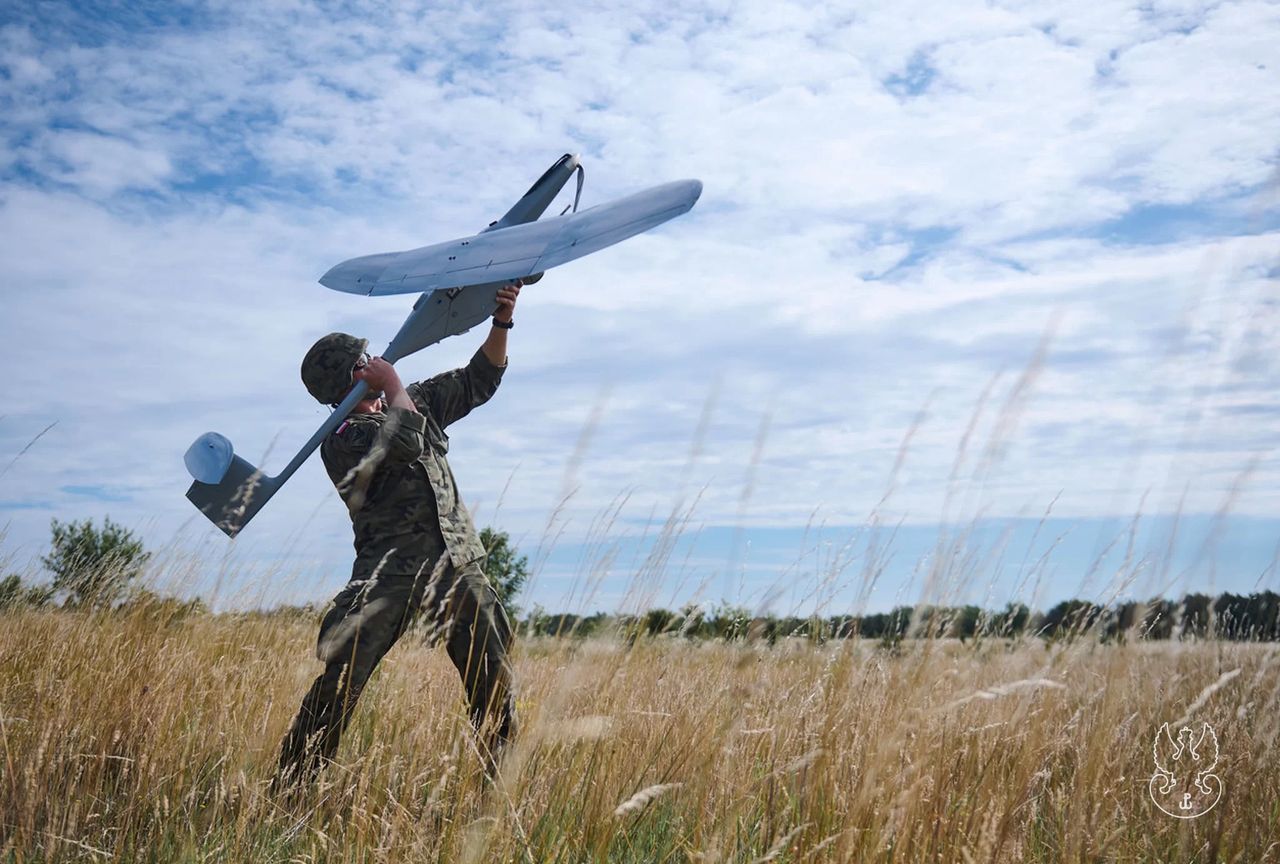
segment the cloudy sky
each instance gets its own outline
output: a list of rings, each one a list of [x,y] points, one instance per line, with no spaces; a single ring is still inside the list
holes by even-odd
[[[413,301],[329,293],[315,279],[341,259],[459,237],[496,219],[561,152],[580,153],[586,167],[585,206],[665,180],[700,177],[706,189],[694,212],[641,237],[555,271],[521,295],[505,384],[491,403],[452,428],[451,463],[478,522],[508,530],[538,570],[527,603],[585,609],[726,598],[774,610],[876,608],[924,596],[1004,600],[1280,587],[1274,564],[1280,532],[1280,185],[1280,5],[1273,2],[895,2],[847,4],[665,1],[604,12],[556,4],[10,3],[0,15],[0,343],[8,347],[0,422],[0,520],[4,566],[33,574],[51,520],[109,516],[139,531],[196,590],[228,606],[325,599],[350,575],[350,526],[318,460],[311,461],[232,544],[190,508],[181,453],[200,432],[220,430],[249,461],[277,471],[326,416],[299,384],[298,361],[318,335],[340,328],[385,345]],[[415,380],[465,362],[483,330],[455,337],[399,364]]]

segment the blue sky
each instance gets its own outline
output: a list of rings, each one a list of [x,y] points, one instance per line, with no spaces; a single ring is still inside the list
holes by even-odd
[[[249,460],[276,471],[325,416],[299,385],[297,363],[316,336],[340,328],[386,343],[412,301],[328,293],[315,280],[337,260],[460,236],[493,220],[562,152],[580,152],[588,170],[584,206],[670,178],[700,177],[706,190],[694,212],[648,235],[557,270],[522,295],[507,378],[494,401],[452,429],[451,463],[478,522],[509,530],[538,569],[526,604],[585,609],[727,599],[773,610],[883,608],[918,599],[1034,600],[1275,587],[1280,516],[1280,197],[1275,184],[1280,123],[1280,6],[1275,3],[924,3],[816,4],[659,2],[598,11],[520,4],[43,4],[0,12],[0,257],[6,267],[0,334],[17,366],[0,387],[0,564],[35,574],[51,520],[112,516],[163,552],[156,577],[231,605],[326,599],[349,574],[350,528],[318,462],[308,463],[234,544],[205,524],[186,503],[182,451],[202,431],[223,431]],[[412,379],[464,363],[483,335],[458,336],[400,364]]]

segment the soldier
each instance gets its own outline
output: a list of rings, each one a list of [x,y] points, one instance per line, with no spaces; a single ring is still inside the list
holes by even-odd
[[[368,396],[321,446],[322,462],[352,516],[356,556],[351,579],[334,599],[321,624],[316,654],[326,667],[315,680],[282,744],[276,788],[310,781],[335,754],[341,734],[374,667],[421,611],[433,634],[442,637],[462,679],[486,770],[493,775],[498,753],[513,733],[514,703],[508,654],[512,639],[508,618],[480,566],[486,553],[464,506],[445,456],[449,440],[443,429],[492,397],[506,367],[507,331],[512,328],[514,307],[522,282],[500,289],[490,333],[466,366],[405,387],[391,363],[365,353],[367,340],[335,332],[318,340],[303,360],[301,374],[308,391],[322,403],[337,405],[360,379],[369,383]]]

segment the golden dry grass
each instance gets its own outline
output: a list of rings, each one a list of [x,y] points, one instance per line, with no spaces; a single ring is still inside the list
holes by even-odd
[[[318,664],[311,659],[314,625],[298,619],[199,615],[175,622],[141,612],[105,615],[28,611],[0,615],[0,704],[3,738],[0,857],[8,861],[606,861],[843,862],[1276,861],[1280,836],[1280,646],[1164,643],[1120,645],[912,641],[892,652],[866,642],[729,645],[674,640],[524,642],[517,658],[524,730],[497,786],[486,786],[470,748],[456,675],[443,653],[406,640],[391,653],[373,681],[334,765],[314,792],[290,803],[271,799],[265,788],[282,734]],[[1156,810],[1148,796],[1152,737],[1160,723],[1174,720],[1224,673],[1242,669],[1196,710],[1217,729],[1226,794],[1215,810],[1197,820],[1175,821]]]

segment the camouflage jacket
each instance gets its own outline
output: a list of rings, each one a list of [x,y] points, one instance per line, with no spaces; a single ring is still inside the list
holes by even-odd
[[[353,414],[320,445],[323,463],[352,517],[356,555],[352,578],[367,578],[377,569],[386,574],[415,574],[424,566],[430,568],[444,551],[459,568],[484,557],[485,552],[460,496],[446,457],[449,440],[443,429],[489,399],[497,389],[505,367],[495,366],[478,350],[467,366],[409,385],[406,389],[421,414],[395,407],[375,414]]]

